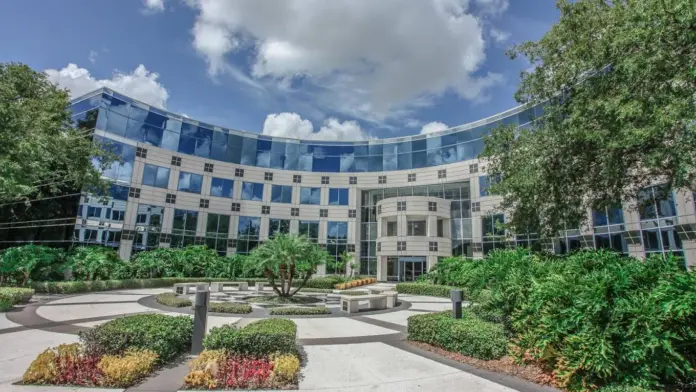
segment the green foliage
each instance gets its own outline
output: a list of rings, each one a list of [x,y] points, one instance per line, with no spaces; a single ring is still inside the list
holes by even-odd
[[[304,287],[306,288],[302,288],[298,291],[305,293],[332,293],[335,291],[332,289],[326,289],[310,288]]]
[[[73,279],[90,281],[95,280],[104,280],[111,279],[116,271],[121,269],[122,262],[114,249],[105,247],[88,246],[90,247],[78,247],[74,248],[68,252],[67,262],[62,269],[69,268],[72,274]]]
[[[323,306],[319,307],[286,307],[272,308],[268,311],[270,315],[315,315],[332,314],[331,310]]]
[[[470,312],[485,320],[502,322],[515,342],[517,355],[537,361],[541,366],[552,370],[557,382],[571,390],[620,383],[658,389],[693,380],[696,361],[696,275],[685,270],[681,258],[651,256],[643,262],[608,251],[582,251],[563,257],[533,255],[523,250],[493,251],[484,262],[463,260],[449,269],[446,283],[464,287],[476,300]]]
[[[445,312],[410,316],[408,320],[408,334],[410,340],[423,342],[437,346],[447,350],[460,353],[464,355],[486,360],[497,359],[505,355],[507,351],[508,341],[502,325],[484,321],[465,311],[462,319],[455,319],[451,316],[451,312]]]
[[[250,256],[250,262],[247,269],[267,278],[276,293],[282,297],[292,296],[302,288],[316,271],[317,266],[325,263],[330,257],[326,251],[303,236],[279,234],[253,250]],[[292,288],[294,279],[301,281],[297,288]]]
[[[174,317],[158,314],[144,314],[124,317],[113,320],[89,330],[79,332],[80,339],[89,352],[108,355],[118,355],[125,353],[127,349],[136,349],[149,350],[159,355],[159,363],[166,363],[190,348],[193,328],[193,320],[187,316]]]
[[[206,282],[226,280],[229,279],[193,278],[160,278],[156,279],[131,279],[115,280],[93,281],[42,282],[34,282],[31,286],[36,292],[54,294],[52,293],[64,294],[122,289],[149,288],[172,287],[175,283],[198,282]],[[245,281],[252,285],[257,281],[264,281],[254,278],[250,279],[240,278],[235,279]]]
[[[170,292],[168,293],[164,293],[156,295],[156,302],[163,305],[167,306],[180,308],[181,307],[191,307],[193,302],[188,299],[184,298],[180,298],[175,294]]]
[[[106,187],[105,182],[100,179],[100,171],[92,165],[92,158],[97,157],[103,169],[109,166],[115,157],[98,147],[85,133],[94,128],[93,124],[73,126],[69,109],[69,95],[67,90],[60,89],[49,81],[45,73],[34,71],[26,65],[15,63],[0,63],[0,158],[0,203],[36,199],[63,192],[67,189],[81,189],[87,186]]]
[[[247,304],[235,303],[213,302],[209,303],[208,311],[211,312],[220,313],[243,314],[252,313],[252,307]]]
[[[451,294],[451,290],[455,287],[441,285],[437,285],[421,283],[397,283],[396,290],[398,293],[405,294],[419,295],[439,297],[446,298],[450,298]]]
[[[329,289],[333,290],[336,284],[345,282],[346,278],[341,276],[333,275],[328,276],[312,278],[307,281],[303,287],[315,289]],[[302,282],[295,281],[292,286],[299,286]]]
[[[63,262],[64,255],[62,250],[43,246],[31,245],[10,248],[4,251],[0,260],[0,283],[15,283],[23,286],[27,284],[33,277],[50,275],[52,268],[56,265]]]
[[[248,260],[248,256],[239,254],[235,254],[229,257],[218,257],[213,260],[208,265],[205,272],[205,276],[211,278],[225,278],[229,279],[246,278],[253,278],[258,277],[261,275],[250,274],[246,267]]]
[[[235,354],[254,356],[262,356],[276,353],[287,354],[296,354],[296,343],[295,343],[297,327],[291,320],[274,318],[259,320],[251,323],[240,329],[227,325],[213,328],[204,339],[203,345],[206,350],[225,350]]]
[[[218,262],[218,256],[215,251],[204,246],[189,246],[185,248],[159,248],[149,251],[136,254],[132,261],[132,274],[137,278],[184,277],[204,277],[209,267]]]
[[[693,51],[696,46],[696,8],[691,0],[635,0],[631,1],[577,0],[557,0],[561,19],[538,41],[524,43],[510,50],[511,57],[523,56],[533,65],[532,70],[523,72],[516,96],[518,102],[533,105],[545,102],[543,121],[536,121],[532,127],[516,130],[511,126],[495,129],[487,139],[483,157],[488,160],[487,171],[489,175],[503,179],[490,190],[503,197],[501,208],[509,211],[508,227],[518,233],[534,232],[548,238],[569,227],[577,227],[587,218],[586,209],[607,206],[618,201],[631,202],[639,190],[658,178],[670,189],[696,189],[696,102],[693,98],[696,91]]]
[[[366,291],[354,291],[344,290],[346,291],[341,291],[336,294],[351,296],[360,296],[367,295],[370,293]]]

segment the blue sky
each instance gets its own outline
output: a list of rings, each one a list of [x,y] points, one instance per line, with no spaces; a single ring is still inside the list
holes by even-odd
[[[513,97],[520,71],[529,67],[525,59],[509,60],[503,52],[512,44],[540,38],[559,16],[552,0],[178,0],[60,1],[26,0],[3,3],[0,7],[0,61],[24,62],[37,70],[47,70],[50,78],[78,95],[103,84],[152,104],[216,125],[279,136],[353,140],[374,137],[385,138],[434,131],[486,117],[517,105]]]

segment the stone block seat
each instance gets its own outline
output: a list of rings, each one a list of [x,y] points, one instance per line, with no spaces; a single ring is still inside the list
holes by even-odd
[[[196,287],[196,291],[207,290],[208,288],[208,283],[204,282],[189,282],[185,283],[177,283],[173,285],[173,293],[179,295],[184,295],[189,294],[192,287]]]
[[[341,310],[348,313],[359,313],[359,305],[360,301],[369,301],[369,309],[384,309],[396,307],[397,297],[397,293],[392,291],[393,292],[385,292],[381,294],[373,294],[357,296],[340,295],[341,306]]]
[[[211,292],[223,292],[224,290],[224,286],[238,286],[238,290],[241,291],[247,291],[248,289],[248,282],[241,282],[229,281],[227,282],[211,282]]]

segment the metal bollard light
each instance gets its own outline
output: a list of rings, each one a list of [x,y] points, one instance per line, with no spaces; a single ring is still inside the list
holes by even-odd
[[[455,319],[462,319],[462,310],[463,290],[453,289],[451,291],[451,300],[453,304],[453,315]]]
[[[210,296],[210,292],[206,287],[204,290],[196,291],[194,310],[193,331],[191,351],[191,355],[197,355],[202,351],[203,347],[202,345],[206,330],[208,306]]]

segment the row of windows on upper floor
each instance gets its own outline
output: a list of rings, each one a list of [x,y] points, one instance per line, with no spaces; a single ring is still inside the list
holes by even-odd
[[[290,170],[321,172],[368,172],[415,169],[474,159],[484,150],[483,138],[496,124],[491,124],[470,130],[395,143],[362,145],[358,144],[334,145],[308,144],[309,142],[291,143],[283,141],[227,134],[200,126],[181,122],[173,130],[169,124],[174,120],[156,121],[160,126],[145,122],[148,118],[160,115],[140,113],[134,118],[126,117],[111,104],[107,107],[77,115],[75,120],[82,123],[82,127],[99,129],[140,142],[150,144],[173,151],[233,163],[260,167]]]

